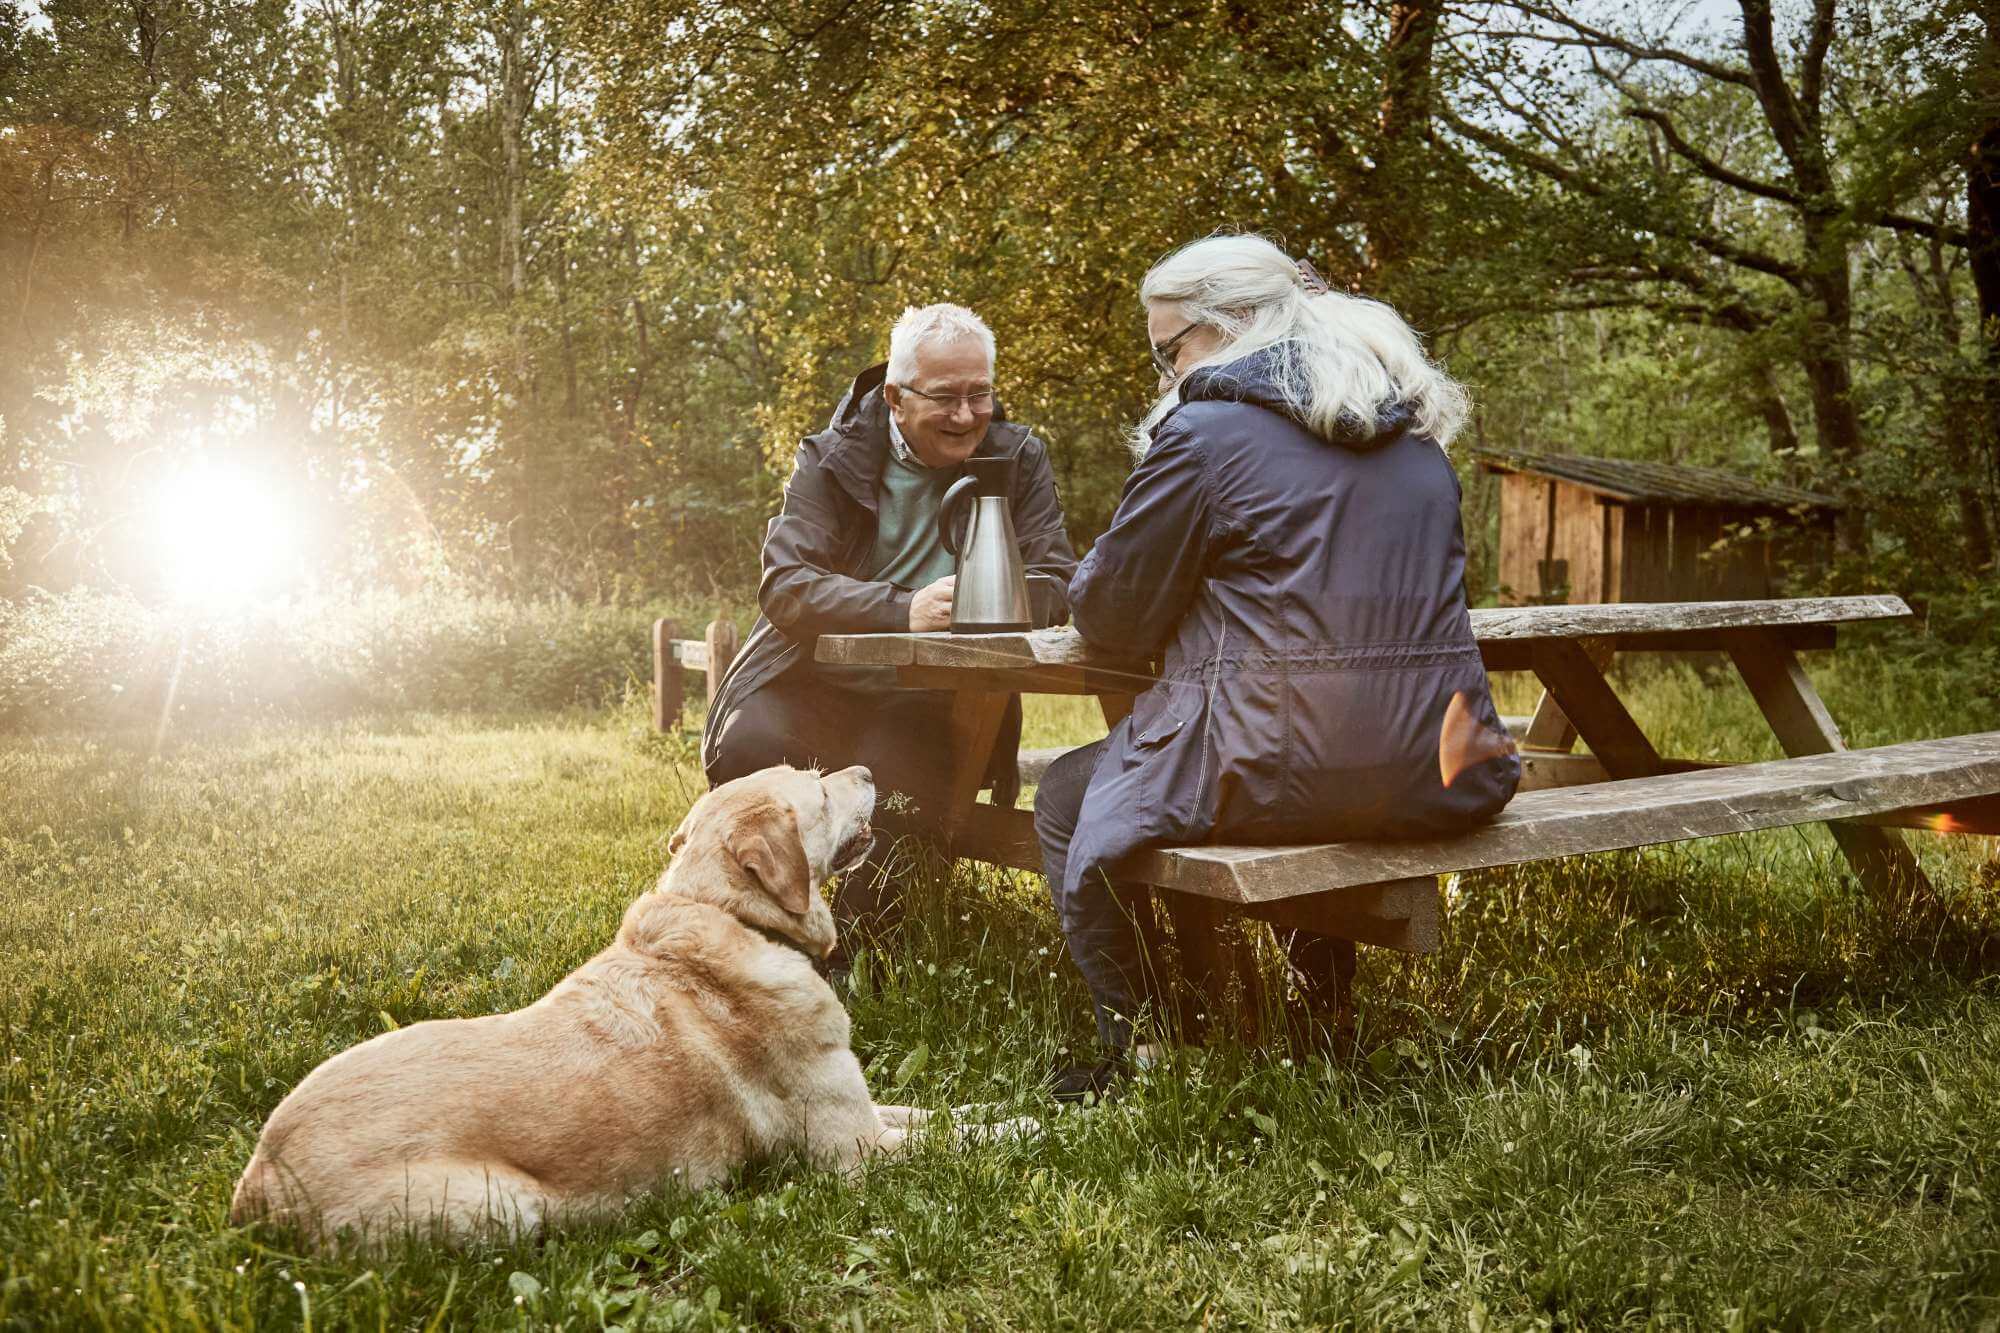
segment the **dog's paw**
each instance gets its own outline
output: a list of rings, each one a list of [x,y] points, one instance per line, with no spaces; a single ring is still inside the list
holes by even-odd
[[[1015,1117],[987,1122],[968,1122],[959,1118],[955,1112],[953,1131],[959,1142],[971,1144],[987,1144],[1039,1135],[1042,1129],[1041,1122],[1031,1117]],[[970,1109],[991,1109],[987,1108],[965,1108]]]

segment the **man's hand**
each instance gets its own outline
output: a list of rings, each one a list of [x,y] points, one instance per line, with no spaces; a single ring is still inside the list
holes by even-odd
[[[911,603],[909,621],[911,630],[915,632],[947,631],[950,627],[955,581],[955,576],[946,576],[917,591]]]

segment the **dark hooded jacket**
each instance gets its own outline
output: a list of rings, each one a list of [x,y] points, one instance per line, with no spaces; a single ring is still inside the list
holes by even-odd
[[[759,598],[762,614],[724,679],[709,710],[703,737],[703,765],[713,766],[722,722],[757,690],[802,662],[810,664],[820,634],[907,631],[914,589],[862,577],[878,532],[878,486],[889,451],[888,410],[882,391],[887,365],[877,365],[861,373],[838,404],[826,429],[801,441],[779,515],[770,521],[763,548]],[[1044,442],[997,411],[974,457],[1013,455],[1017,460],[1011,518],[1028,573],[1045,573],[1066,584],[1076,567]],[[1012,776],[1019,731],[1018,703],[1004,722],[992,777]],[[852,687],[861,673],[849,670],[841,682]],[[892,673],[883,672],[883,685],[893,684]]]
[[[1325,439],[1305,426],[1276,379],[1270,350],[1189,375],[1126,486],[1110,528],[1083,561],[1070,588],[1072,623],[1090,644],[1125,655],[1158,655],[1163,674],[1108,737],[1091,776],[1066,864],[1068,893],[1090,872],[1146,847],[1224,842],[1275,844],[1418,835],[1460,828],[1491,817],[1513,796],[1521,766],[1497,718],[1466,606],[1459,485],[1444,451],[1398,408],[1371,426]],[[1455,695],[1479,745],[1442,745],[1446,712]]]

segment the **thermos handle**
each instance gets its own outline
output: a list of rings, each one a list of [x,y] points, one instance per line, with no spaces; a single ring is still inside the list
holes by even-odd
[[[968,475],[956,481],[946,490],[938,511],[939,536],[947,552],[955,557],[959,555],[955,531],[957,520],[955,511],[958,506],[973,495],[977,482],[977,477]]]

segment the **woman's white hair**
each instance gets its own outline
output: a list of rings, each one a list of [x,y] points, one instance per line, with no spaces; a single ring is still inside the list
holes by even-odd
[[[1316,433],[1329,438],[1343,431],[1368,433],[1388,410],[1402,403],[1412,412],[1416,428],[1444,447],[1455,436],[1471,410],[1464,388],[1427,357],[1417,335],[1393,309],[1380,302],[1335,291],[1311,292],[1295,261],[1262,236],[1217,235],[1188,244],[1153,266],[1139,293],[1144,307],[1171,306],[1192,322],[1215,328],[1223,338],[1219,349],[1187,369],[1223,365],[1267,348],[1274,350],[1276,379],[1304,422]],[[1152,428],[1178,401],[1178,380],[1157,402],[1134,433],[1133,446],[1141,456],[1150,446]]]
[[[939,303],[926,306],[906,308],[892,328],[887,369],[887,383],[907,387],[916,372],[916,359],[920,349],[963,341],[976,341],[983,347],[990,375],[995,361],[995,339],[988,326],[971,310],[955,304]]]

